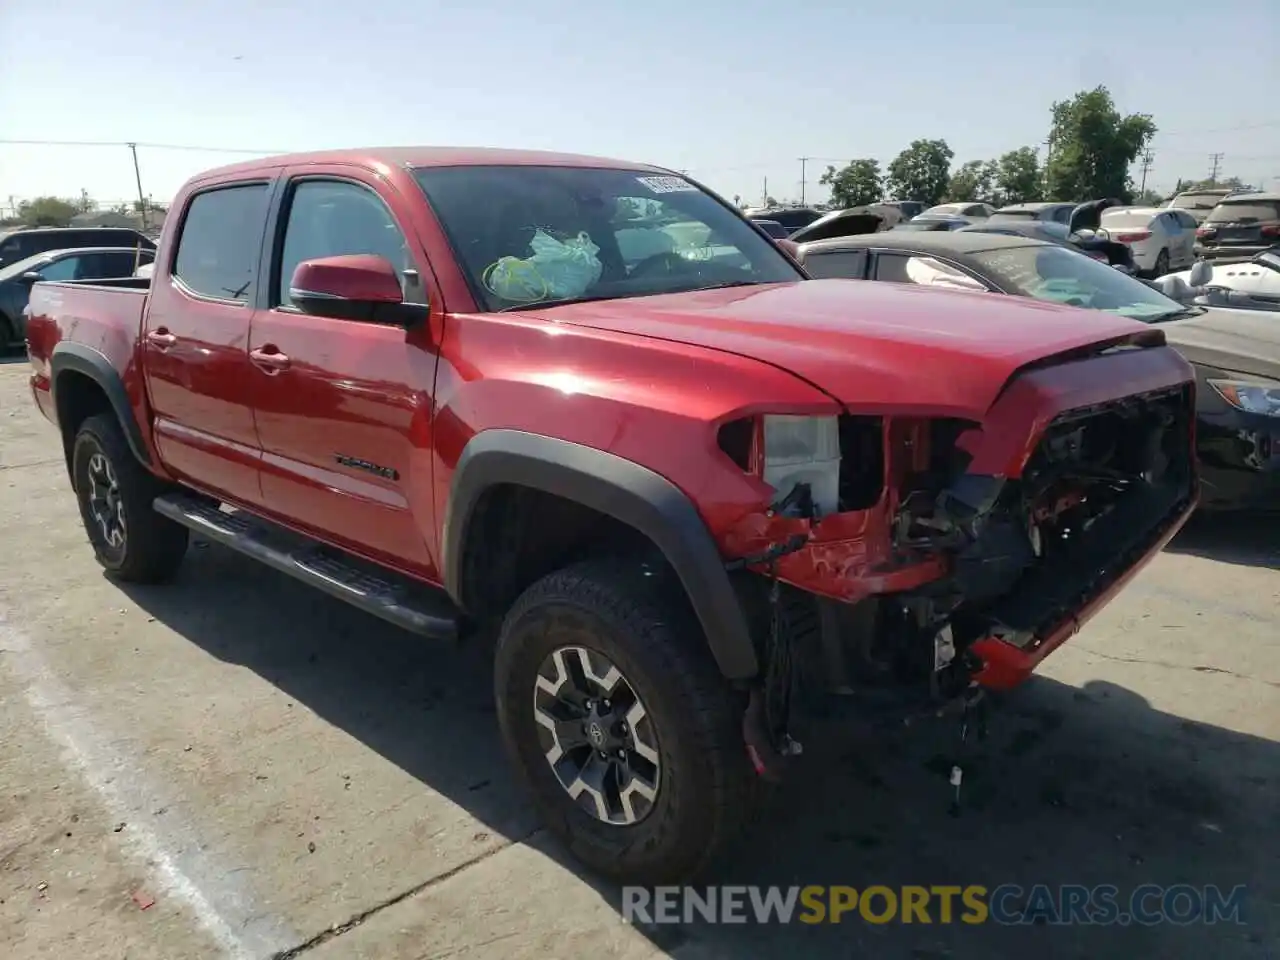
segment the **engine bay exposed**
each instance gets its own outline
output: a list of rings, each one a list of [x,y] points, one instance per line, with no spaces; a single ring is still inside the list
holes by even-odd
[[[850,694],[864,704],[933,705],[963,697],[985,666],[974,645],[993,639],[1030,653],[1134,566],[1181,516],[1196,493],[1192,444],[1193,388],[1185,384],[1061,413],[1050,421],[1013,478],[971,472],[963,437],[978,426],[962,420],[840,417],[839,514],[822,517],[802,482],[781,494],[770,512],[779,534],[764,564],[769,575],[743,581],[744,600],[757,605],[758,642],[772,714],[777,717],[780,682],[809,702],[813,695]],[[813,589],[803,576],[820,568],[824,542],[829,556],[850,546],[849,531],[861,533],[856,569],[862,574],[861,595]],[[930,574],[912,582],[906,575],[933,563]],[[905,586],[891,589],[899,575]]]

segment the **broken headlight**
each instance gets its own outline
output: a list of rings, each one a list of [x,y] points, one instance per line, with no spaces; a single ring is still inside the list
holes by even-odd
[[[1232,406],[1245,412],[1280,417],[1280,383],[1208,379],[1209,385]]]
[[[787,499],[801,483],[808,485],[813,504],[819,515],[834,513],[838,508],[840,468],[840,446],[838,418],[834,416],[820,417],[785,415],[767,415],[762,418],[764,449],[763,480],[778,492],[780,500]]]

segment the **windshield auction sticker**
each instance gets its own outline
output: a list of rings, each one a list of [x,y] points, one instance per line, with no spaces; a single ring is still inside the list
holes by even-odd
[[[637,181],[655,193],[662,194],[680,192],[697,192],[698,188],[681,178],[673,176],[651,176],[647,177],[636,177]]]

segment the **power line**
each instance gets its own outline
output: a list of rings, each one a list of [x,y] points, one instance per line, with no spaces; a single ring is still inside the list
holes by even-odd
[[[236,154],[268,154],[287,153],[287,150],[269,149],[247,149],[149,142],[101,141],[22,140],[14,139],[0,139],[0,145],[62,146],[71,147],[122,147],[217,153]]]

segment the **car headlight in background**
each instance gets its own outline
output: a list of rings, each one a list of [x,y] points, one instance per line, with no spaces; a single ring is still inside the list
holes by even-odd
[[[1211,379],[1207,381],[1211,387],[1231,405],[1245,412],[1280,417],[1280,384],[1243,381]]]
[[[820,515],[837,512],[839,500],[840,447],[838,418],[833,416],[820,417],[785,415],[767,415],[763,418],[764,464],[762,479],[785,497],[799,483],[808,483],[813,501]]]

